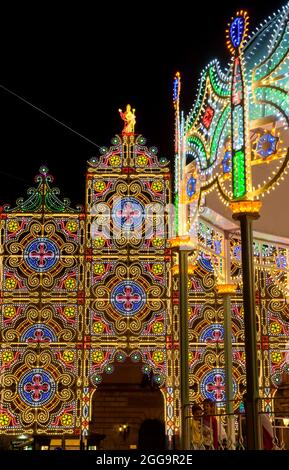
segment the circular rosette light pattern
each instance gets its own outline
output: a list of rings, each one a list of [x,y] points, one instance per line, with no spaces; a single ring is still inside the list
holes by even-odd
[[[48,403],[54,396],[56,387],[54,379],[50,373],[41,369],[33,369],[30,371],[25,373],[20,380],[19,385],[19,393],[21,397],[26,404],[30,406],[35,407],[41,406]]]
[[[145,292],[141,285],[135,281],[130,280],[126,280],[119,283],[115,286],[112,292],[111,297],[111,301],[114,308],[122,315],[128,317],[132,317],[141,310],[144,306],[146,302],[146,297]]]
[[[226,400],[225,387],[225,374],[224,370],[220,369],[212,369],[203,376],[200,383],[200,387],[202,394],[205,398],[210,399],[217,403],[223,404]],[[233,392],[235,397],[237,387],[236,380],[233,377]]]
[[[31,269],[38,272],[46,272],[53,268],[59,259],[59,250],[57,246],[53,241],[46,238],[36,238],[28,244],[24,251],[24,258],[25,262],[29,267]]]
[[[141,226],[144,219],[144,213],[145,213],[143,205],[136,198],[128,196],[122,198],[114,205],[113,210],[112,217],[114,222],[116,226],[124,231],[133,231]]]

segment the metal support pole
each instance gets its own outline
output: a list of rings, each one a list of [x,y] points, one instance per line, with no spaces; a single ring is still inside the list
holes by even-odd
[[[255,214],[239,213],[234,216],[240,221],[242,252],[242,267],[243,289],[244,320],[245,326],[245,342],[246,364],[247,397],[246,404],[246,408],[247,446],[248,450],[257,450],[261,449],[260,427],[259,418],[259,391],[258,376],[257,353],[257,340],[256,335],[257,331],[255,305],[255,280],[254,275],[253,252],[252,220],[259,216]]]
[[[189,375],[188,352],[189,341],[188,340],[188,264],[188,251],[186,250],[179,249],[179,282],[180,304],[180,358],[181,396],[181,429],[180,442],[181,450],[190,450],[189,416]]]
[[[232,367],[232,333],[231,310],[231,297],[229,293],[225,293],[223,296],[224,318],[224,341],[225,363],[225,380],[226,402],[226,410],[228,417],[228,445],[229,449],[235,449],[235,434],[234,411],[233,402],[234,398],[233,391],[233,383],[232,376],[233,378]]]
[[[234,409],[233,402],[234,398],[233,389],[233,371],[232,362],[233,358],[232,351],[232,332],[231,309],[231,295],[235,293],[237,286],[232,282],[231,275],[231,266],[230,243],[229,234],[225,232],[224,247],[225,261],[224,265],[225,269],[224,273],[220,277],[221,281],[223,278],[223,283],[217,284],[216,289],[218,294],[221,294],[223,298],[224,322],[224,344],[225,366],[225,380],[226,402],[226,410],[228,422],[227,432],[228,442],[227,440],[228,449],[235,449],[235,430]]]

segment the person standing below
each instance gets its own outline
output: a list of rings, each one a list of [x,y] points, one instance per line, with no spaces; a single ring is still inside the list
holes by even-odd
[[[261,425],[263,450],[273,450],[274,446],[274,436],[273,427],[270,419],[268,413],[260,413],[260,423]],[[246,436],[246,417],[244,416],[241,422],[244,445],[245,449],[247,445],[245,434]],[[245,414],[246,416],[247,408],[247,392],[243,396],[243,401]],[[278,450],[277,446],[275,446],[275,450]]]
[[[204,443],[205,449],[213,449],[218,450],[218,425],[216,417],[215,404],[212,400],[207,398],[203,402],[204,411],[203,420],[203,433]]]
[[[274,445],[273,442],[274,438],[274,434],[272,424],[268,414],[262,412],[261,417],[261,421],[263,440],[263,449],[266,450],[273,450]]]
[[[202,428],[202,419],[203,411],[200,405],[194,404],[196,405],[192,405],[192,411],[191,432],[191,449],[197,450],[204,449],[203,443]]]

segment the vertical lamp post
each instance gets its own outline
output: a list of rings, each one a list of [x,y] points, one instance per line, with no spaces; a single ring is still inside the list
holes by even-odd
[[[228,446],[229,450],[235,448],[235,427],[234,414],[233,399],[234,401],[233,387],[232,340],[231,302],[231,297],[236,291],[236,285],[232,282],[231,277],[230,254],[229,238],[226,235],[225,240],[224,252],[225,258],[225,276],[217,283],[216,288],[217,294],[223,297],[224,321],[224,342],[225,364],[225,381],[226,403],[226,412],[228,416]]]
[[[259,417],[259,392],[257,358],[256,324],[253,252],[252,221],[258,218],[261,205],[260,201],[253,200],[252,193],[251,152],[249,134],[248,99],[245,81],[245,64],[243,50],[244,41],[247,35],[248,23],[247,12],[241,11],[232,19],[227,32],[227,44],[232,55],[233,62],[231,88],[231,135],[232,157],[232,178],[233,200],[230,206],[234,219],[240,220],[242,253],[243,298],[244,308],[245,338],[246,368],[247,394],[246,408],[247,424],[247,447],[251,450],[261,448]]]
[[[246,364],[246,380],[247,394],[246,405],[247,445],[250,450],[257,450],[261,448],[261,444],[259,414],[259,387],[257,357],[257,332],[255,304],[255,281],[253,257],[253,248],[252,221],[258,218],[261,202],[259,201],[244,201],[231,203],[231,207],[233,212],[233,218],[240,221],[242,249],[242,267],[243,289],[244,322],[245,326],[245,342]]]
[[[190,450],[189,408],[190,404],[189,397],[189,342],[188,331],[189,327],[188,322],[188,275],[194,272],[194,266],[188,262],[189,255],[195,248],[195,240],[188,236],[180,236],[170,240],[171,249],[176,251],[178,255],[179,266],[174,266],[174,273],[179,275],[179,331],[180,345],[179,349],[180,357],[180,419],[181,423],[180,434],[180,444],[181,450]]]

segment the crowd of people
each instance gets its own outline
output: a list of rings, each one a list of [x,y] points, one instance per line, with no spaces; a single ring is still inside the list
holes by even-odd
[[[221,415],[216,412],[216,403],[210,399],[206,399],[200,404],[196,404],[192,405],[191,432],[191,449],[196,450],[219,450],[228,448],[228,437],[223,423],[221,419]],[[260,414],[262,431],[263,439],[263,449],[268,450],[272,450],[274,447],[273,443],[274,439],[272,424],[267,414],[264,413]],[[243,415],[239,421],[240,425],[239,433],[241,433],[241,436],[236,436],[238,441],[238,437],[241,437],[242,444],[242,448],[246,449],[246,424],[245,415]]]
[[[201,405],[196,404],[192,406],[191,435],[191,448],[196,450],[207,449],[215,450],[226,445],[227,436],[223,425],[220,419],[216,415],[216,407],[215,402],[209,399],[205,399]]]

